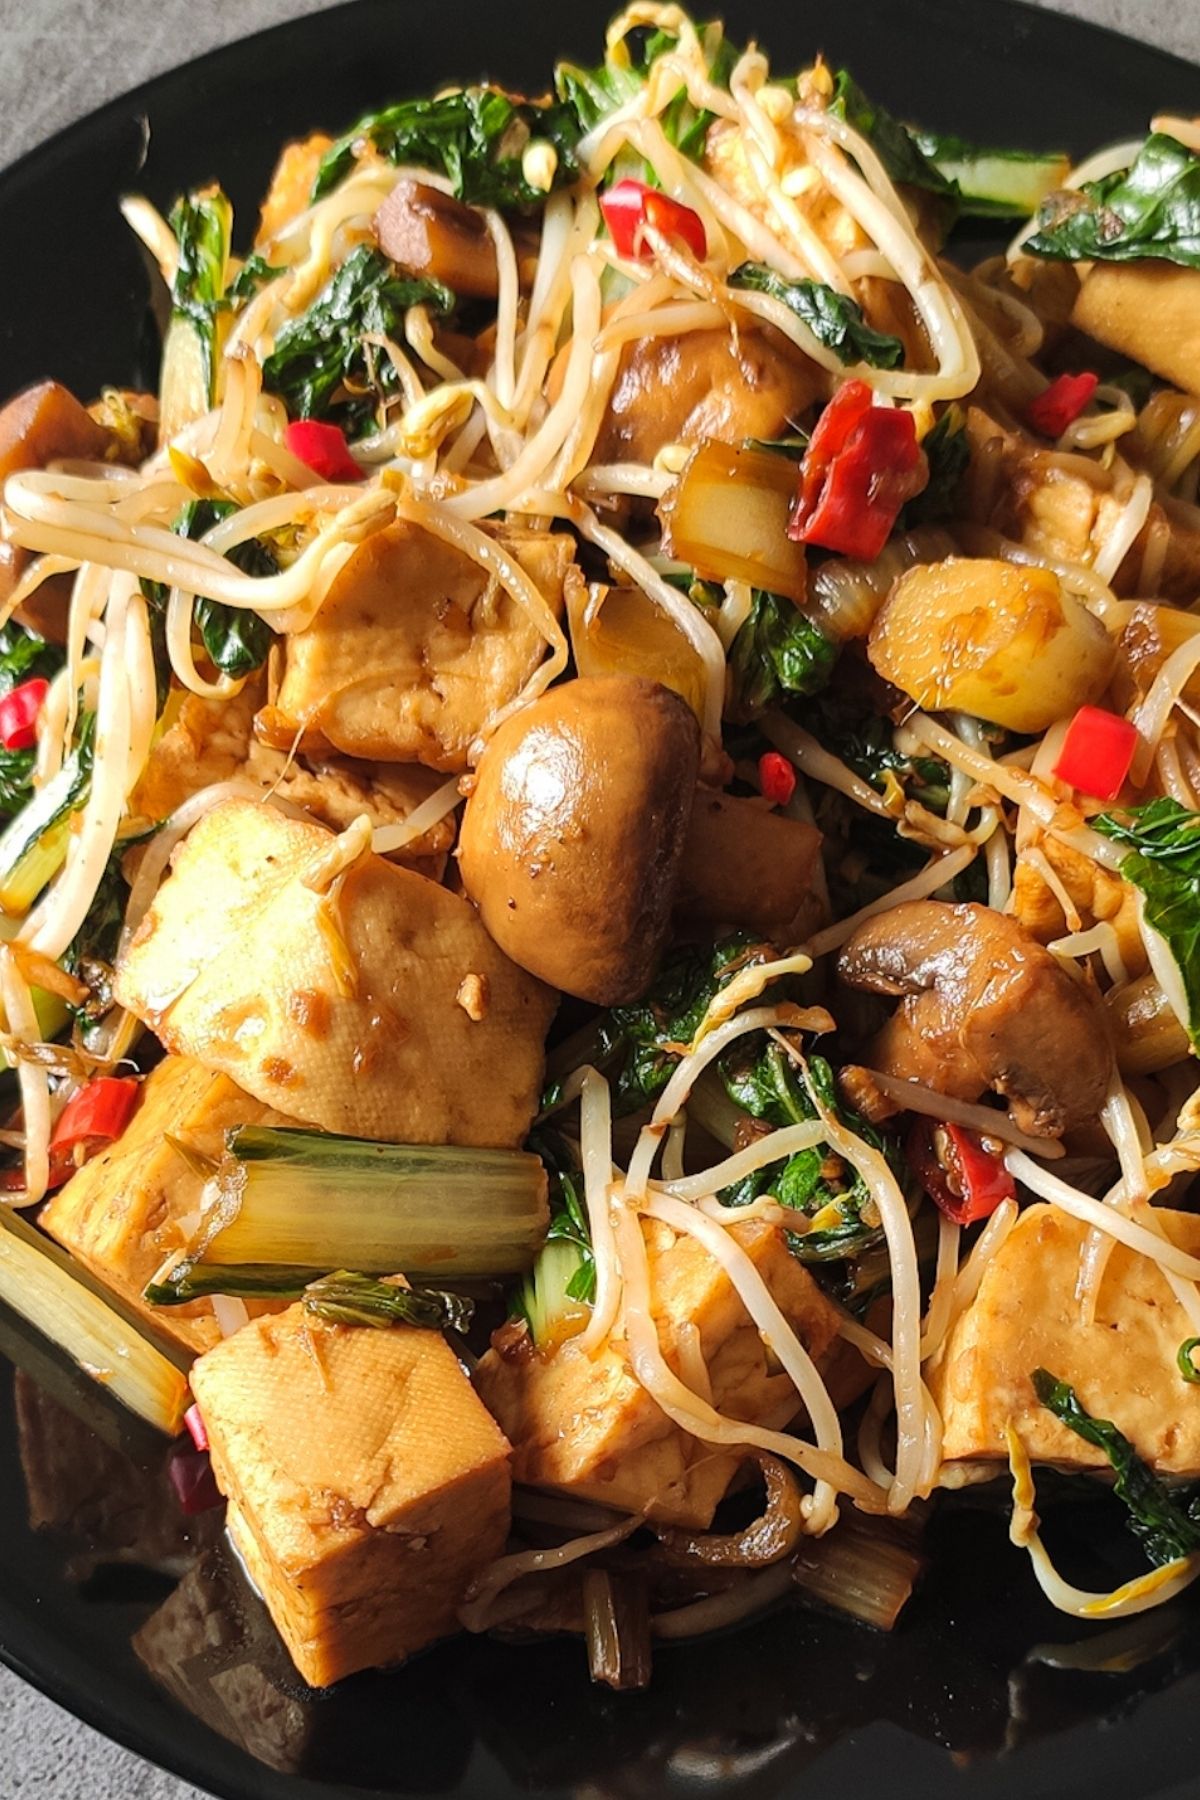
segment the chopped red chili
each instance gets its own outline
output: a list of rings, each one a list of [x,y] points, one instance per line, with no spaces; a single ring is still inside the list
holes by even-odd
[[[852,380],[843,384],[821,414],[801,464],[797,495],[787,529],[790,537],[863,560],[872,560],[881,553],[903,505],[928,485],[928,464],[917,440],[914,416],[908,410],[874,406],[872,391],[864,381]]]
[[[1106,801],[1115,800],[1128,776],[1138,744],[1138,730],[1126,717],[1087,704],[1079,709],[1068,727],[1062,749],[1053,771],[1058,778],[1084,794]]]
[[[58,1120],[50,1140],[50,1187],[61,1185],[88,1157],[120,1136],[129,1120],[137,1100],[140,1085],[135,1078],[97,1077],[76,1093],[68,1103]]]
[[[768,751],[759,758],[758,769],[760,788],[763,796],[776,806],[786,806],[795,792],[796,778],[794,767],[788,759],[777,751]]]
[[[1074,374],[1064,374],[1057,377],[1027,405],[1025,415],[1026,421],[1035,430],[1048,438],[1057,439],[1080,416],[1092,398],[1098,384],[1099,377],[1089,370]]]
[[[998,1150],[991,1149],[979,1133],[959,1125],[921,1117],[915,1120],[906,1143],[907,1158],[918,1180],[943,1213],[955,1223],[968,1225],[989,1217],[1003,1201],[1015,1197],[1015,1183]]]
[[[0,744],[6,750],[21,750],[30,748],[35,744],[37,719],[45,700],[49,684],[44,678],[32,678],[12,689],[0,699]]]
[[[707,256],[707,237],[702,219],[693,209],[633,178],[625,178],[600,195],[601,210],[618,253],[623,257],[647,260],[654,254],[645,234],[648,226],[670,240],[679,242],[700,262]]]
[[[347,483],[361,481],[363,472],[351,456],[344,433],[336,425],[314,420],[301,420],[290,423],[285,429],[284,440],[286,448],[302,462],[328,482]]]

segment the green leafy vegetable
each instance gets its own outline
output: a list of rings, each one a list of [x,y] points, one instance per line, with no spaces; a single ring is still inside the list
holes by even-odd
[[[311,193],[313,203],[332,191],[356,167],[359,146],[368,142],[386,161],[440,172],[452,180],[456,195],[468,203],[501,207],[532,206],[544,201],[545,193],[526,182],[521,161],[532,140],[547,139],[559,155],[554,187],[570,184],[578,174],[573,154],[580,132],[575,108],[560,101],[547,104],[524,103],[491,88],[473,87],[433,98],[405,101],[363,118],[323,155]]]
[[[232,206],[221,189],[214,187],[179,198],[168,219],[178,244],[178,264],[172,284],[172,316],[188,320],[199,339],[209,399],[213,395],[216,361],[217,314],[226,307],[226,280],[232,228]]]
[[[853,300],[820,283],[805,279],[790,280],[760,263],[745,262],[728,277],[728,286],[764,293],[786,306],[826,348],[833,349],[843,363],[862,362],[877,368],[893,369],[903,364],[904,347],[900,339],[874,330],[865,320],[860,306]]]
[[[757,589],[753,593],[751,614],[736,635],[729,656],[733,682],[730,717],[741,722],[754,717],[786,697],[815,694],[827,685],[837,658],[837,646],[821,631],[814,621],[788,598]]]
[[[892,780],[898,781],[906,795],[930,810],[943,815],[949,800],[950,766],[938,757],[901,752],[895,746],[893,725],[889,719],[866,709],[850,691],[840,687],[828,689],[804,713],[804,724],[819,741],[879,792],[886,793]]]
[[[61,667],[64,659],[62,651],[11,619],[0,628],[0,698],[30,679],[38,678],[52,679]],[[10,819],[26,805],[33,793],[32,779],[36,756],[34,748],[10,750],[0,747],[0,823]]]
[[[194,605],[194,619],[209,658],[221,673],[234,677],[245,676],[264,665],[274,636],[270,626],[255,612],[199,596]],[[183,508],[171,528],[179,535],[196,542],[222,520],[240,509],[231,501],[196,498]],[[151,613],[151,628],[162,699],[169,676],[164,633],[168,590],[164,585],[142,578],[141,587]],[[279,565],[268,546],[258,539],[250,539],[226,551],[226,559],[248,576],[265,577],[277,573]]]
[[[988,218],[1026,218],[1032,215],[1048,194],[1061,186],[1069,171],[1070,159],[1063,154],[1006,149],[984,149],[956,136],[913,130],[909,133],[921,153],[959,191],[961,215]]]
[[[236,274],[226,287],[226,299],[236,305],[240,305],[249,300],[262,286],[286,272],[284,268],[270,265],[260,253],[252,253],[241,265]]]
[[[1157,258],[1194,268],[1200,267],[1200,158],[1164,132],[1150,135],[1132,165],[1076,190],[1059,190],[1044,201],[1038,213],[1038,231],[1024,241],[1023,249],[1031,254],[1053,259],[1119,261]]]
[[[1090,821],[1095,829],[1115,841],[1132,847],[1120,866],[1120,875],[1139,889],[1143,897],[1145,921],[1164,941],[1178,967],[1188,1007],[1188,1031],[1194,1049],[1200,1048],[1200,816],[1167,797],[1131,809],[1120,818],[1106,813]]]
[[[63,651],[12,619],[0,627],[0,698],[28,680],[39,677],[49,680],[62,668],[65,658]]]
[[[1190,1337],[1181,1344],[1177,1356],[1177,1363],[1183,1379],[1190,1384],[1200,1384],[1200,1370],[1194,1360],[1194,1352],[1200,1345],[1200,1337]]]
[[[627,32],[617,54],[611,53],[599,67],[589,70],[562,62],[555,71],[555,92],[574,114],[581,137],[642,91],[656,58],[673,50],[678,42],[675,33],[643,25]],[[683,83],[657,119],[669,143],[693,160],[700,158],[714,114],[692,106]],[[719,22],[696,28],[706,52],[709,79],[715,86],[727,89],[730,75],[740,53],[725,36]],[[612,177],[630,173],[620,157],[609,172]]]
[[[308,1285],[303,1292],[303,1309],[326,1321],[343,1325],[387,1328],[399,1323],[430,1329],[450,1328],[462,1332],[469,1327],[474,1311],[473,1301],[441,1290],[408,1288],[359,1273],[336,1271]]]
[[[1092,1417],[1081,1405],[1072,1387],[1040,1367],[1032,1373],[1031,1380],[1040,1403],[1077,1436],[1103,1452],[1115,1472],[1114,1491],[1129,1511],[1129,1527],[1142,1544],[1149,1560],[1156,1568],[1200,1550],[1200,1497],[1194,1494],[1183,1503],[1169,1491],[1140,1458],[1129,1441],[1113,1422]]]
[[[541,1157],[549,1175],[551,1217],[546,1239],[531,1270],[510,1295],[509,1316],[526,1320],[535,1345],[543,1348],[555,1342],[567,1325],[582,1321],[582,1310],[592,1305],[595,1291],[595,1265],[584,1198],[582,1174],[565,1139],[555,1131],[547,1130],[536,1133],[527,1146]]]
[[[925,489],[906,504],[903,530],[954,516],[957,508],[958,489],[971,458],[965,418],[961,408],[953,404],[946,408],[922,442],[929,468],[929,479]]]
[[[389,360],[370,351],[363,341],[366,333],[395,337],[402,334],[404,313],[419,303],[444,316],[456,304],[450,290],[435,280],[397,275],[391,263],[374,246],[360,245],[352,252],[307,310],[283,325],[263,369],[264,387],[283,398],[294,417],[338,418],[350,432],[369,423],[378,399],[396,391],[396,377]]]
[[[868,139],[892,181],[923,189],[957,204],[958,191],[954,183],[943,174],[923,151],[918,137],[878,104],[869,99],[844,67],[836,74],[830,110]]]
[[[87,712],[80,716],[76,739],[58,772],[14,815],[0,836],[0,907],[9,914],[23,914],[65,860],[72,814],[85,804],[90,788],[94,754],[95,714]]]
[[[748,964],[768,960],[775,952],[748,933],[737,933],[710,947],[686,945],[671,952],[647,994],[634,1004],[610,1009],[599,1022],[599,1054],[604,1062],[620,1063],[613,1072],[613,1103],[616,1114],[632,1112],[654,1100],[666,1085],[684,1047],[690,1043],[713,998]]]
[[[866,1182],[825,1145],[818,1145],[753,1172],[721,1195],[726,1204],[745,1205],[767,1192],[816,1221],[807,1232],[789,1234],[790,1248],[804,1262],[821,1262],[857,1256],[880,1240],[881,1229]],[[904,1175],[904,1161],[898,1142],[874,1128],[840,1101],[831,1065],[815,1055],[808,1060],[809,1091],[796,1066],[781,1045],[771,1040],[752,1040],[731,1050],[720,1063],[720,1073],[730,1098],[748,1114],[777,1128],[810,1121],[820,1116],[811,1094],[816,1093],[823,1107],[885,1156],[899,1178]]]
[[[110,856],[82,925],[61,959],[62,966],[86,985],[89,996],[78,1006],[71,1009],[79,1022],[86,1043],[89,1031],[110,1009],[113,1003],[112,986],[117,949],[130,889],[122,870],[123,855],[140,839],[129,838],[117,844]]]

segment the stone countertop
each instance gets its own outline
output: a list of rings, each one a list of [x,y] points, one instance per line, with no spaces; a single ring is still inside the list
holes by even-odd
[[[0,163],[9,162],[79,116],[146,79],[219,44],[296,15],[320,10],[323,0],[215,0],[34,0],[8,17],[0,44]],[[201,1800],[198,1790],[108,1742],[0,1667],[0,1800],[177,1800]],[[1059,10],[1104,24],[1200,62],[1200,10],[1194,0],[1041,0]]]

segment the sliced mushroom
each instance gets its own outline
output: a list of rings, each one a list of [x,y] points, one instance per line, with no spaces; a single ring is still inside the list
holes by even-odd
[[[902,1004],[870,1046],[866,1059],[881,1072],[922,1083],[953,1098],[972,1102],[990,1088],[1007,1098],[1015,1124],[1034,1135],[1054,1137],[1097,1116],[1114,1068],[1102,1002],[1012,918],[980,905],[913,900],[865,922],[848,941],[839,960],[839,975],[852,986],[903,997]]]
[[[0,409],[0,493],[9,475],[42,468],[55,459],[103,460],[115,439],[61,383],[46,380],[19,393]],[[21,622],[57,642],[65,642],[71,578],[55,577],[41,590],[36,607],[27,603],[17,614]],[[0,605],[7,600],[30,562],[30,553],[0,538]]]
[[[440,280],[461,296],[494,300],[498,292],[498,269],[496,251],[482,213],[430,185],[406,177],[397,183],[374,217],[375,234],[382,250],[396,265],[410,273]]]
[[[699,730],[691,708],[667,687],[639,677],[579,678],[556,687],[499,727],[479,762],[474,790],[464,813],[459,850],[463,882],[492,937],[516,963],[565,992],[605,1005],[632,1000],[646,988],[666,938],[699,764]]]

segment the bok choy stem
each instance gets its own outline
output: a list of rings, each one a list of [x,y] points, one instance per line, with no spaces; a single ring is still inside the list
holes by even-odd
[[[282,1264],[309,1271],[309,1278],[345,1267],[367,1273],[464,1279],[513,1275],[530,1267],[548,1226],[547,1179],[540,1158],[526,1152],[438,1146],[400,1146],[288,1128],[242,1127],[228,1134],[226,1157],[212,1185],[216,1195],[194,1249],[195,1261],[205,1265]]]

